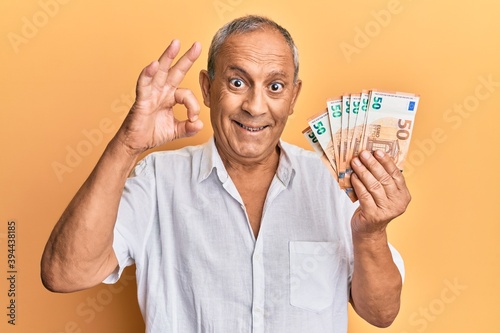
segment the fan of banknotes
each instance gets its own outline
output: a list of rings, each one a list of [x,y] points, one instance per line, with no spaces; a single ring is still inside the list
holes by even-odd
[[[308,141],[321,158],[341,187],[353,202],[358,200],[350,182],[351,168],[351,160],[363,150],[373,151],[381,150],[390,155],[401,171],[408,152],[415,116],[419,101],[419,96],[411,93],[393,92],[388,92],[376,90],[364,90],[360,93],[346,94],[341,96],[327,99],[326,109],[308,119],[309,126],[302,132]]]

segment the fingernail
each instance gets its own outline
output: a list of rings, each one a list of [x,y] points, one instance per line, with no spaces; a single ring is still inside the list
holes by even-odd
[[[368,151],[365,150],[361,152],[360,155],[361,157],[365,159],[369,159],[371,155]]]
[[[355,158],[351,161],[357,166],[361,166],[361,161],[357,158]]]
[[[173,45],[176,44],[180,43],[181,42],[177,39],[173,39],[170,44],[169,47],[175,46]]]
[[[375,153],[378,157],[384,157],[385,153],[381,150],[376,150]]]

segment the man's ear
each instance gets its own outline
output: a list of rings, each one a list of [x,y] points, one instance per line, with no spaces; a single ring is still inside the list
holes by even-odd
[[[211,81],[208,72],[205,70],[201,70],[199,76],[199,82],[202,93],[203,99],[205,106],[210,107],[210,95]]]
[[[300,80],[296,80],[298,81],[294,84],[293,91],[292,99],[291,104],[289,115],[293,114],[296,101],[300,93],[302,85],[302,81]]]

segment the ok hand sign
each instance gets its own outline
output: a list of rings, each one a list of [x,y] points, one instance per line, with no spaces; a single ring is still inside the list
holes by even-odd
[[[172,62],[178,54],[180,49],[180,44],[179,40],[173,40],[158,60],[153,62],[142,70],[137,83],[136,92],[136,100],[117,134],[116,138],[122,142],[132,154],[137,155],[149,149],[177,139],[193,135],[202,130],[203,124],[198,118],[200,107],[198,101],[190,89],[179,88],[179,85],[201,52],[201,45],[197,42],[172,66]],[[183,104],[187,110],[187,119],[179,120],[174,117],[173,108],[177,104]]]

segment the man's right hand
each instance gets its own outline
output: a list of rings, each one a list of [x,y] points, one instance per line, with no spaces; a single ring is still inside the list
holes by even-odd
[[[156,147],[173,140],[193,135],[202,130],[203,124],[199,118],[200,106],[192,91],[178,87],[188,71],[201,53],[201,46],[197,41],[172,67],[171,64],[180,51],[180,44],[179,40],[173,40],[158,60],[153,62],[142,70],[137,83],[135,102],[115,137],[128,150],[130,154],[136,156],[149,149]],[[174,117],[173,108],[177,104],[183,104],[187,110],[187,119],[181,121]]]

